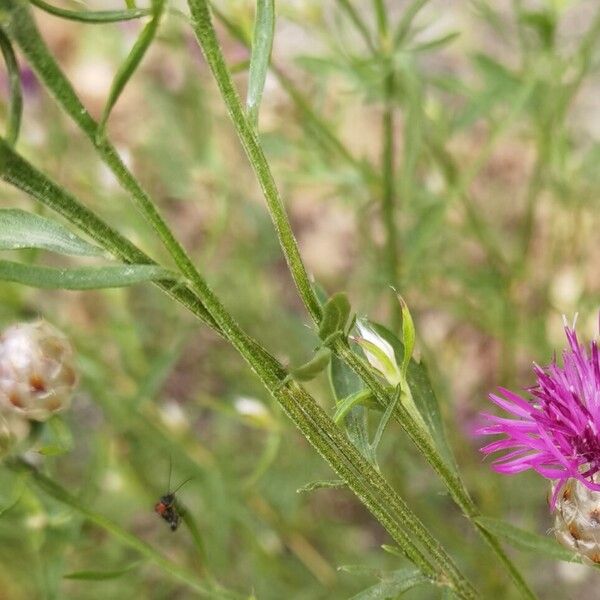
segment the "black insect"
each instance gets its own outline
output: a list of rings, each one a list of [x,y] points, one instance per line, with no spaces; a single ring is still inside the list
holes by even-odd
[[[176,502],[176,492],[193,478],[189,478],[182,482],[174,491],[169,491],[168,493],[160,497],[159,502],[156,503],[154,509],[157,514],[168,523],[173,533],[178,528],[181,517],[178,510]],[[170,461],[169,472],[169,490],[170,490],[171,472],[171,463]]]

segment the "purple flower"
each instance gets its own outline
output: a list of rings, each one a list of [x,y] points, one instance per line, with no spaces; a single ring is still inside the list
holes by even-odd
[[[563,353],[563,366],[559,366],[555,360],[544,369],[534,363],[534,372],[537,378],[537,385],[528,389],[529,399],[503,388],[499,389],[500,394],[490,394],[491,401],[515,418],[508,418],[482,413],[487,425],[479,429],[477,433],[483,435],[501,435],[504,436],[480,449],[486,455],[501,452],[505,452],[492,463],[495,471],[506,474],[515,474],[531,468],[544,477],[556,481],[552,502],[552,507],[563,484],[570,478],[577,479],[592,491],[600,491],[600,484],[593,481],[594,475],[600,471],[600,355],[596,341],[591,341],[589,354],[579,342],[574,329],[565,323],[565,330],[569,346]]]

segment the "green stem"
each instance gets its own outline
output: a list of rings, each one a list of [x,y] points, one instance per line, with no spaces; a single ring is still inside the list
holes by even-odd
[[[28,3],[23,0],[0,0],[0,7],[10,15],[9,32],[14,38],[40,78],[54,95],[63,108],[79,126],[94,146],[102,159],[115,175],[122,186],[131,196],[136,206],[153,228],[182,273],[193,282],[198,277],[198,272],[184,249],[165,222],[158,209],[133,175],[127,168],[114,147],[105,137],[97,135],[100,131],[98,125],[85,108],[69,82],[60,69],[44,43],[28,9]]]
[[[383,182],[382,197],[382,216],[386,237],[384,252],[386,276],[388,285],[396,288],[399,268],[397,230],[395,219],[396,186],[394,170],[395,154],[394,131],[394,101],[395,79],[391,64],[388,64],[389,72],[384,79],[384,93],[385,103],[382,120],[383,138],[382,165]],[[391,293],[390,300],[391,327],[395,332],[400,328],[401,320],[400,306],[395,295]]]
[[[156,208],[130,172],[126,168],[112,146],[106,141],[96,144],[97,125],[84,108],[43,43],[29,13],[25,0],[0,0],[0,7],[6,11],[10,34],[16,39],[32,65],[60,103],[92,141],[103,159],[134,198],[138,206],[152,224],[181,270],[192,282],[193,290],[172,282],[158,282],[163,289],[212,326],[233,343],[236,334],[235,321],[233,329],[224,329],[223,322],[215,317],[215,309],[219,305],[186,254],[160,216]],[[228,106],[236,123],[246,124],[239,133],[253,165],[259,169],[261,182],[265,196],[269,199],[273,217],[293,275],[302,297],[315,321],[320,320],[320,307],[303,266],[287,217],[260,146],[251,129],[247,126],[239,100],[230,80],[226,77],[229,92]],[[221,55],[205,3],[194,3],[201,17],[196,24],[196,32],[205,34],[210,44],[209,63],[227,76],[227,69]],[[267,352],[238,330],[240,336],[235,345],[258,373],[256,362],[273,360]],[[116,244],[115,251],[131,262],[152,263],[147,257],[125,239],[113,236],[110,243]],[[421,553],[400,530],[401,520],[396,522],[393,536],[419,563],[424,563]],[[60,202],[65,213],[72,211],[76,222],[86,230],[86,215],[81,207],[65,209],[64,205],[70,198],[63,196]],[[386,508],[375,503],[367,505],[384,525],[391,523],[386,516]],[[314,439],[320,439],[318,433],[296,422],[307,438],[316,446]],[[92,237],[102,244],[102,228],[106,231],[106,225],[97,221],[87,229],[102,226]],[[47,182],[37,192],[38,199],[49,204]],[[32,194],[32,186],[26,178],[14,183]],[[354,491],[365,503],[370,502],[370,490]],[[205,304],[207,297],[217,302],[210,310]],[[331,423],[334,432],[339,433],[338,429]],[[280,382],[286,377],[283,370]],[[409,525],[414,526],[414,521],[408,520]],[[455,589],[461,588],[465,585],[460,583]],[[7,152],[3,152],[3,163]],[[325,456],[324,449],[318,449]],[[342,467],[332,465],[336,470]],[[391,398],[386,398],[385,406]],[[37,173],[38,179],[44,177]]]
[[[456,471],[448,465],[436,448],[430,436],[416,421],[404,406],[397,404],[394,413],[395,420],[403,427],[410,438],[444,483],[454,501],[488,544],[505,567],[524,598],[535,600],[535,595],[516,567],[502,549],[497,539],[487,531],[486,535],[476,523],[476,518],[481,515],[480,511],[473,501]],[[368,364],[349,348],[346,342],[339,340],[334,348],[336,353],[363,381],[372,392],[382,407],[387,407],[393,399],[378,378],[374,376]]]
[[[193,20],[194,31],[222,95],[233,123],[262,189],[284,253],[300,295],[316,324],[320,321],[321,311],[311,285],[306,275],[284,206],[263,152],[252,128],[247,123],[239,97],[231,79],[212,25],[206,0],[188,0]],[[394,415],[426,458],[444,481],[451,494],[466,516],[471,519],[479,513],[459,477],[451,470],[437,451],[430,438],[402,406],[397,406]],[[339,339],[332,348],[362,379],[385,409],[393,399],[363,360],[350,350],[347,344]],[[520,575],[515,581],[525,598],[535,598]],[[505,564],[508,558],[498,555]],[[514,576],[516,569],[512,568],[510,573]]]
[[[246,118],[241,101],[232,81],[213,28],[207,3],[201,0],[189,0],[193,29],[218,86],[239,138],[251,164],[256,171],[258,180],[261,187],[290,271],[304,304],[315,322],[319,322],[322,315],[321,307],[302,261],[296,240],[291,227],[281,198],[262,148],[254,130]]]
[[[458,570],[443,548],[406,504],[349,441],[311,396],[295,383],[283,385],[288,373],[269,353],[243,331],[225,309],[201,276],[197,275],[194,282],[194,293],[181,285],[171,282],[159,282],[160,286],[203,320],[210,319],[221,333],[237,349],[306,438],[387,530],[406,555],[427,576],[442,584],[450,585],[459,598],[473,598],[475,593],[471,585]],[[137,257],[147,264],[147,257],[132,244],[121,237],[75,199],[35,169],[20,157],[4,142],[0,140],[0,173],[3,179],[27,192],[46,205],[57,210],[72,222],[79,225],[104,247],[115,251],[120,256],[134,263]]]
[[[7,70],[9,76],[8,80],[10,91],[9,111],[8,109],[6,140],[10,145],[14,145],[18,137],[21,123],[22,111],[22,101],[21,78],[18,63],[11,44],[3,29],[0,29],[0,47]]]
[[[375,188],[379,187],[379,176],[368,162],[355,158],[334,132],[329,123],[313,110],[308,99],[278,65],[272,60],[270,66],[271,70],[283,88],[290,97],[301,114],[304,121],[311,125],[318,134],[317,139],[323,142],[327,149],[332,151],[352,168],[359,173],[366,183]],[[251,43],[243,29],[239,27],[215,6],[210,5],[217,19],[229,32],[233,37],[247,48],[251,48]]]

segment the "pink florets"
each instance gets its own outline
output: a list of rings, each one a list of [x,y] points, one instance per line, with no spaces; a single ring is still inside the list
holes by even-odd
[[[554,497],[569,478],[577,479],[591,490],[600,491],[600,484],[593,482],[593,476],[600,471],[600,355],[596,341],[591,342],[589,355],[584,346],[580,344],[573,328],[565,324],[565,330],[569,346],[563,353],[563,366],[559,366],[555,361],[544,368],[534,365],[534,372],[537,378],[537,385],[529,389],[529,400],[504,388],[499,389],[500,395],[490,393],[490,399],[504,410],[517,418],[504,418],[486,413],[482,415],[488,424],[477,431],[482,435],[504,435],[500,439],[480,449],[486,455],[501,451],[506,453],[494,460],[493,467],[499,473],[512,474],[532,468],[546,478],[556,481]]]

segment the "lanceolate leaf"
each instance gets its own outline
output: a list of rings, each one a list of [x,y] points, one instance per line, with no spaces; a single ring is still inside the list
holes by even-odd
[[[247,97],[247,111],[249,120],[255,128],[258,124],[258,115],[269,64],[274,34],[275,14],[274,0],[257,0],[257,7],[252,46]]]
[[[572,562],[580,562],[580,559],[572,552],[563,547],[552,537],[539,535],[522,529],[502,520],[489,517],[477,517],[476,522],[489,532],[505,540],[515,547],[522,550],[544,555],[550,558]]]
[[[117,73],[113,81],[105,107],[102,116],[98,125],[98,130],[96,136],[100,140],[103,136],[105,127],[112,110],[127,83],[134,73],[152,42],[156,34],[164,6],[165,0],[153,0],[153,15],[151,20],[143,29],[133,46],[127,58]]]
[[[151,14],[148,9],[115,10],[93,11],[77,11],[59,8],[52,5],[42,0],[30,0],[31,3],[46,12],[65,19],[95,24],[107,23],[125,21],[139,18]]]
[[[327,367],[331,358],[331,350],[327,348],[320,348],[308,362],[298,367],[291,370],[291,373],[296,380],[303,381],[309,381],[313,379]]]
[[[37,451],[44,456],[56,456],[67,453],[72,449],[74,444],[72,434],[70,429],[59,416],[53,416],[50,420],[43,424],[43,428],[40,441],[40,445]]]
[[[66,574],[62,577],[66,579],[83,580],[89,580],[100,581],[104,580],[115,579],[124,575],[141,565],[141,561],[137,561],[127,566],[117,570],[95,571],[80,571]]]
[[[407,377],[408,383],[412,393],[413,399],[431,434],[439,451],[446,460],[448,466],[452,467],[457,472],[457,467],[454,455],[447,440],[440,410],[439,402],[433,389],[427,369],[424,363],[417,363],[412,359],[408,366]]]
[[[70,268],[62,269],[39,266],[27,265],[10,261],[0,260],[0,280],[9,281],[37,288],[50,289],[84,290],[123,287],[147,281],[166,280],[172,280],[177,279],[177,275],[171,271],[152,265],[121,265],[115,266]]]
[[[338,331],[343,331],[347,323],[351,308],[347,295],[342,292],[338,292],[328,299],[323,308],[323,317],[319,326],[319,336],[322,340],[326,340],[331,335]]]
[[[330,380],[336,403],[338,407],[344,403],[345,399],[359,393],[365,389],[359,377],[346,365],[337,357],[333,355],[330,365]],[[368,460],[373,461],[374,457],[370,446],[369,439],[367,416],[367,409],[363,406],[359,405],[355,405],[347,411],[345,418],[345,427],[348,438]]]
[[[407,369],[407,379],[414,402],[423,418],[428,429],[436,444],[438,450],[446,460],[447,465],[457,470],[456,463],[454,456],[446,438],[439,403],[431,384],[426,366],[411,359]],[[404,348],[400,340],[387,328],[376,323],[370,322],[373,327],[394,349],[397,361],[401,363],[404,358]]]
[[[395,598],[417,586],[431,582],[417,570],[408,568],[382,574],[380,582],[366,589],[352,597],[352,600],[387,600],[391,598]]]
[[[12,250],[26,248],[38,248],[69,255],[95,256],[103,254],[103,250],[83,240],[56,221],[18,209],[0,209],[0,250]]]
[[[319,489],[340,489],[348,486],[345,481],[337,479],[339,480],[322,480],[310,482],[304,485],[297,489],[297,493],[304,493],[313,491]]]

